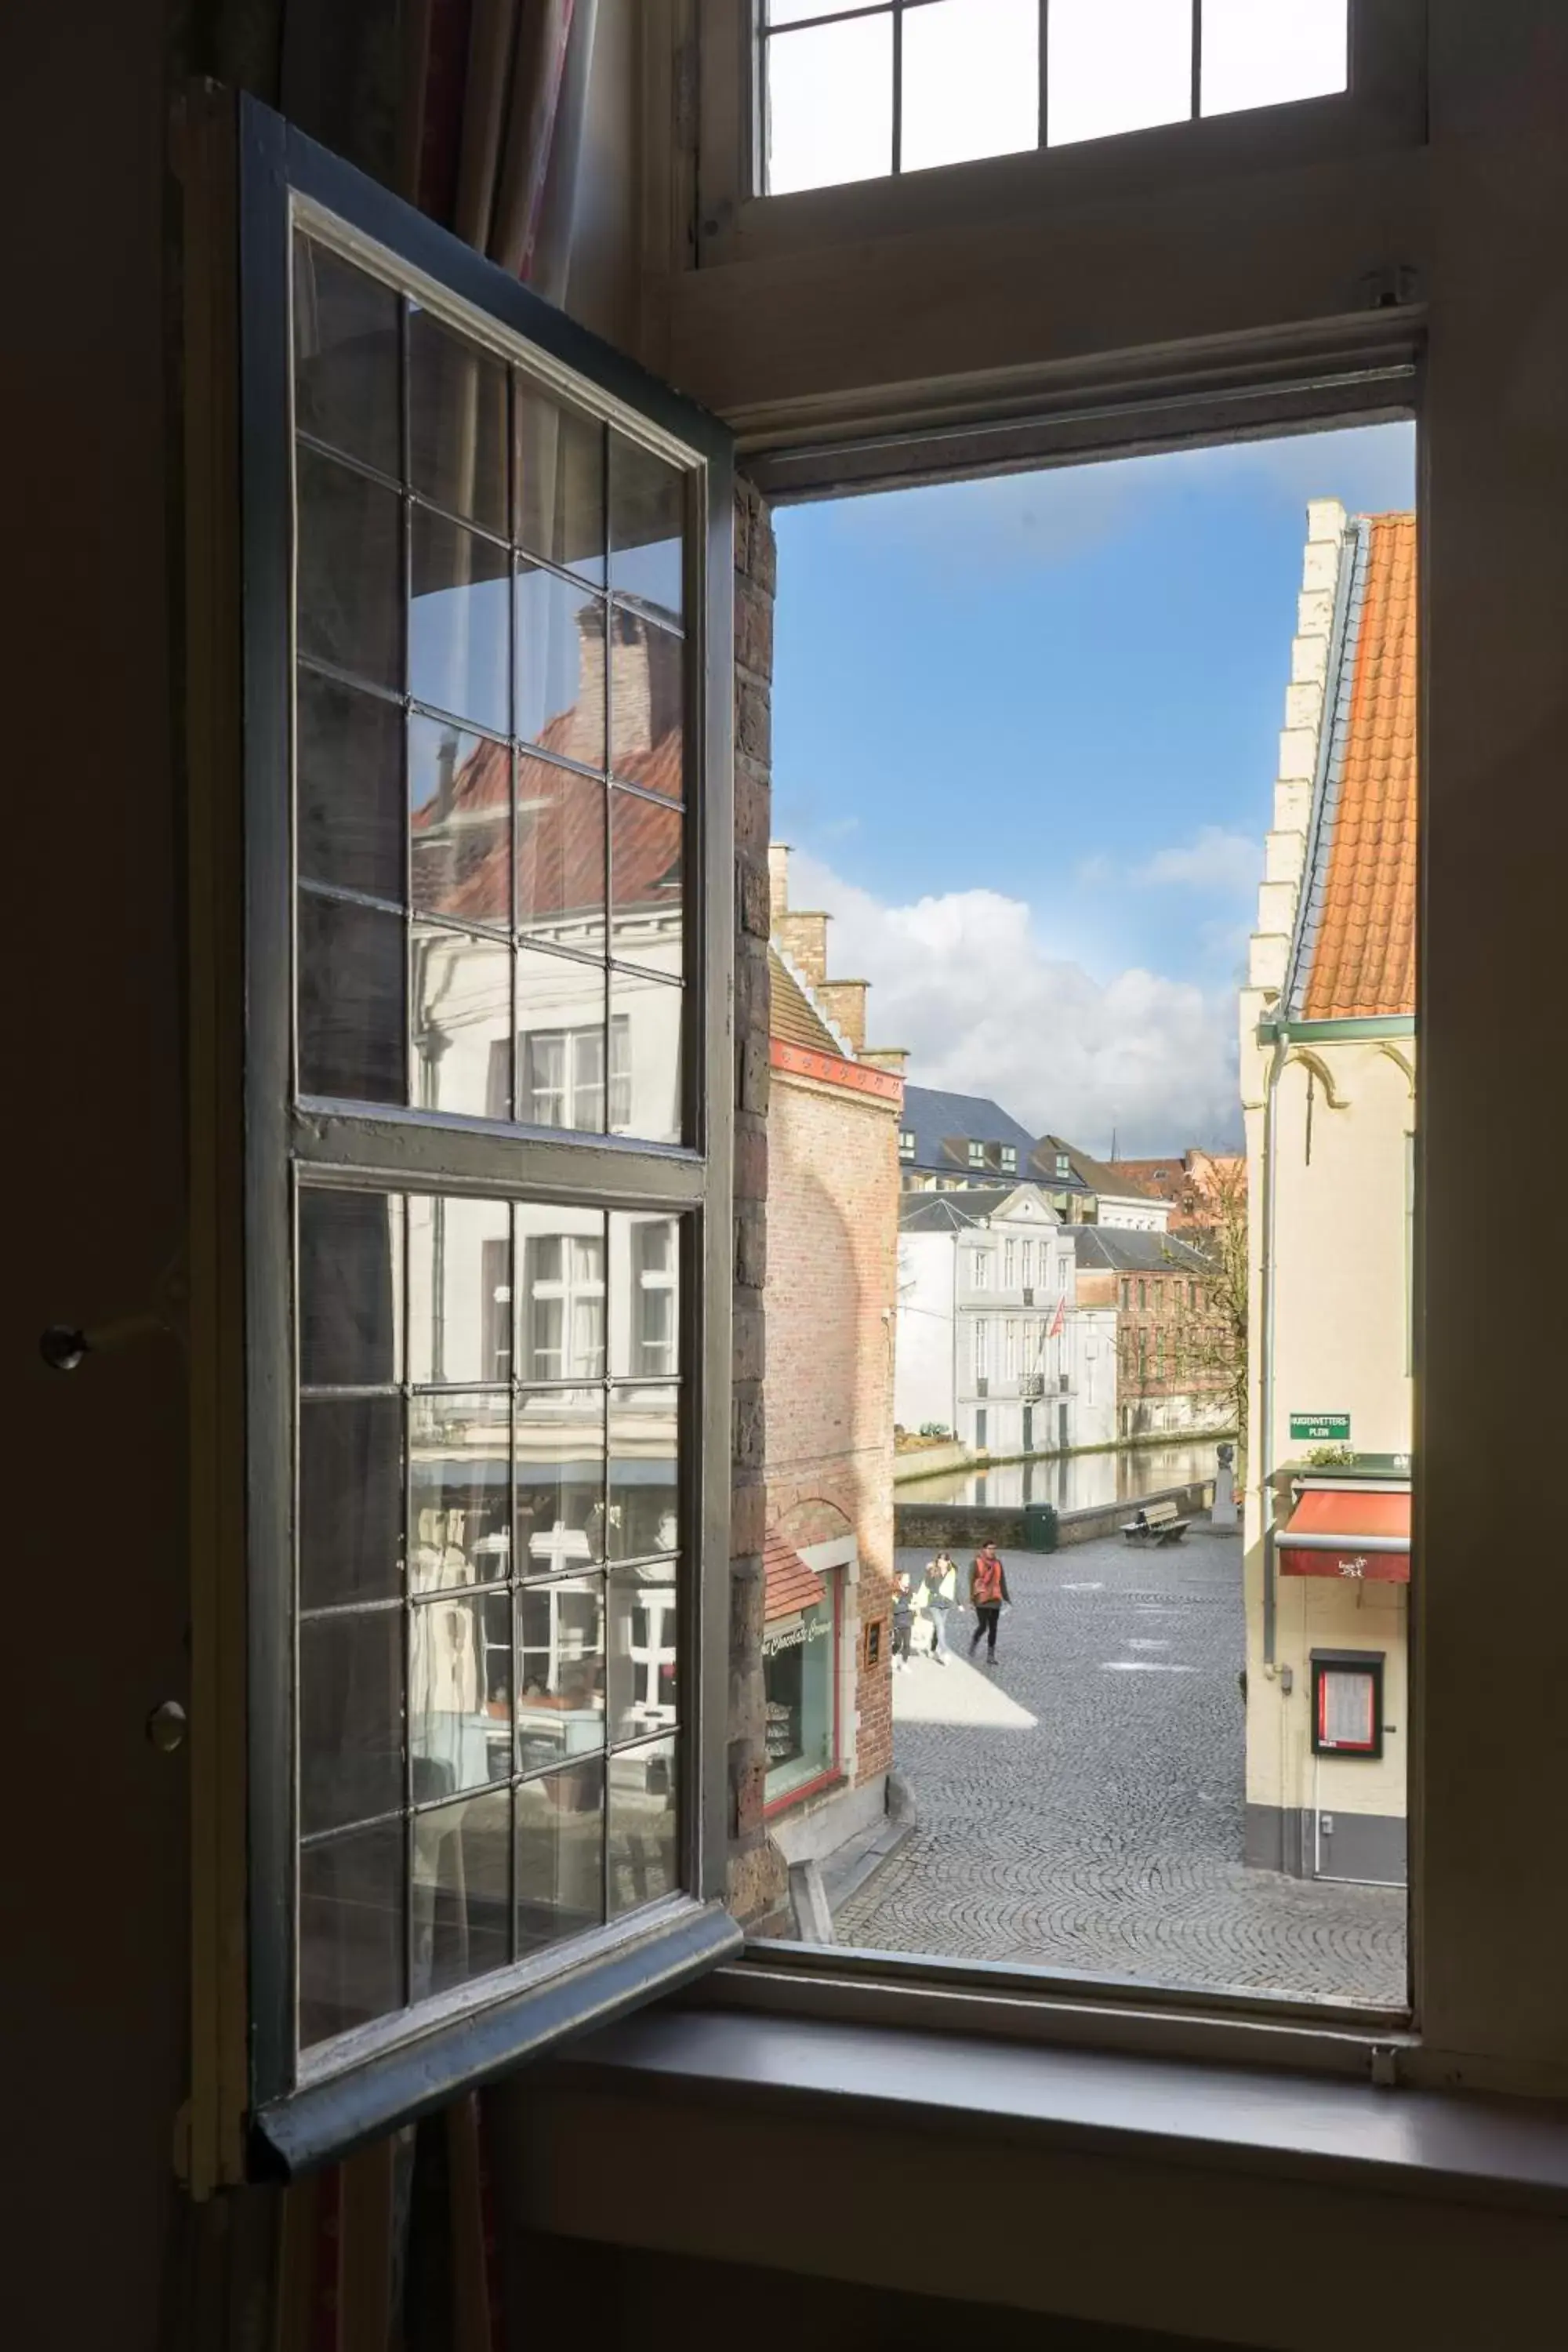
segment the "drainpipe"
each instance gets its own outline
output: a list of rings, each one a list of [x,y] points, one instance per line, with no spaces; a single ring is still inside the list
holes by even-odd
[[[1281,1025],[1276,1032],[1265,1097],[1263,1137],[1263,1231],[1260,1427],[1258,1444],[1260,1506],[1267,1513],[1263,1532],[1263,1639],[1265,1665],[1271,1668],[1276,1661],[1277,1540],[1274,1486],[1274,1380],[1277,1157],[1276,1143],[1276,1092],[1289,1044],[1289,1032]]]

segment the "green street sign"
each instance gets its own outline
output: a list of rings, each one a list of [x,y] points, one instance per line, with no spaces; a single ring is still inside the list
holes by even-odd
[[[1347,1443],[1351,1433],[1350,1414],[1332,1412],[1309,1413],[1291,1412],[1289,1416],[1289,1433],[1291,1440],[1313,1444]]]

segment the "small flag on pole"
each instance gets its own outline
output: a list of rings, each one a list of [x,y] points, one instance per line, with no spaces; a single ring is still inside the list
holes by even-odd
[[[1052,1320],[1048,1328],[1047,1337],[1054,1339],[1062,1333],[1065,1324],[1065,1309],[1066,1297],[1064,1292],[1058,1299]]]

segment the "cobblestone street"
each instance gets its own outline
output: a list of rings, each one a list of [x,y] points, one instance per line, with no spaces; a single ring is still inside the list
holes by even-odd
[[[1242,1866],[1243,1709],[1237,1679],[1244,1654],[1239,1541],[1195,1525],[1183,1545],[1139,1551],[1115,1538],[1006,1560],[1014,1607],[1003,1613],[994,1673],[965,1663],[973,1616],[955,1611],[950,1628],[959,1655],[945,1669],[923,1658],[895,1678],[896,1765],[913,1799],[915,1830],[836,1917],[838,1940],[865,1948],[1110,1972],[1198,1989],[1259,1990],[1396,2004],[1405,1997],[1404,1891],[1300,1880]],[[900,1551],[900,1566],[918,1570],[925,1555]]]

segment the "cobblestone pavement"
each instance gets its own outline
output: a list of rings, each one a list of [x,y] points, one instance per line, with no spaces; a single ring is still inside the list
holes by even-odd
[[[1006,1562],[1015,1605],[1003,1614],[994,1683],[1014,1706],[1002,1722],[970,1681],[992,1675],[963,1662],[973,1620],[961,1612],[950,1622],[960,1657],[946,1668],[919,1659],[895,1680],[895,1763],[911,1792],[918,1826],[836,1918],[838,1940],[863,1948],[1115,1973],[1195,1989],[1259,1990],[1396,2004],[1405,1997],[1405,1899],[1402,1890],[1301,1881],[1241,1864],[1244,1784],[1240,1542],[1197,1525],[1182,1545],[1138,1550],[1115,1538]],[[919,1567],[923,1555],[900,1551],[900,1566]]]

